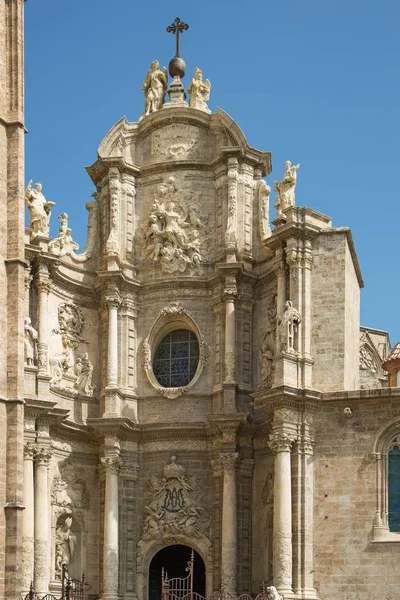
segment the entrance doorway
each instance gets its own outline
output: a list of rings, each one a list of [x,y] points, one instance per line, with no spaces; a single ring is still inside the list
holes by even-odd
[[[191,558],[192,548],[184,545],[172,545],[164,548],[157,553],[153,558],[150,564],[149,571],[149,591],[148,600],[161,600],[161,594],[162,582],[161,578],[162,570],[168,575],[168,579],[179,578],[184,578],[188,576],[186,569]],[[193,577],[193,592],[205,597],[205,565],[200,555],[194,550]]]

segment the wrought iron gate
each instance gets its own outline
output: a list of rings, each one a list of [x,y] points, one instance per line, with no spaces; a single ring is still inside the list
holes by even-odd
[[[192,548],[191,553],[191,557],[187,564],[185,570],[189,574],[185,577],[181,578],[177,577],[169,579],[168,577],[168,573],[162,569],[161,580],[161,587],[162,589],[161,600],[204,600],[204,597],[194,591],[193,586],[194,564],[194,551]]]
[[[162,567],[161,580],[161,600],[206,600],[204,596],[194,591],[194,550],[192,549],[190,558],[185,569],[188,575],[181,578],[177,577],[169,579],[166,571]],[[269,587],[263,582],[260,593],[254,598],[250,595],[246,593],[237,596],[233,596],[229,593],[221,586],[220,590],[213,593],[208,600],[284,600],[284,598],[278,594],[276,590],[273,586]]]
[[[69,576],[68,570],[66,565],[62,565],[62,584],[61,597],[58,597],[52,594],[46,594],[40,598],[35,591],[32,582],[28,594],[21,599],[24,600],[85,600],[85,575],[82,574],[82,580],[72,579]]]

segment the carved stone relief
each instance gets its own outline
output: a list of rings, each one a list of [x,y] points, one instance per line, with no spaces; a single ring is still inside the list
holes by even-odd
[[[63,352],[50,357],[50,368],[52,377],[50,381],[51,386],[55,389],[69,394],[75,396],[80,395],[93,396],[94,388],[92,384],[93,370],[93,366],[89,359],[87,351],[77,357],[76,352],[80,343],[85,341],[81,336],[84,325],[84,319],[82,311],[78,306],[71,301],[59,304],[58,311],[59,329],[52,332],[61,335],[64,348]]]
[[[153,475],[148,481],[149,495],[148,493],[149,502],[144,510],[146,515],[142,533],[142,541],[161,538],[169,535],[184,534],[190,537],[197,537],[207,534],[209,527],[209,519],[205,509],[200,503],[202,482],[199,478],[193,475],[188,476],[184,468],[178,464],[176,456],[172,456],[170,463],[164,467],[163,475]]]
[[[179,182],[172,175],[166,183],[159,184],[157,194],[147,220],[142,226],[139,241],[143,248],[142,259],[147,262],[160,265],[162,271],[169,274],[189,272],[189,274],[202,273],[202,263],[209,261],[209,248],[208,239],[210,231],[206,217],[201,214],[201,201],[202,191],[195,191],[186,184]]]
[[[50,253],[60,257],[71,255],[79,248],[79,245],[73,240],[71,235],[72,231],[68,226],[68,214],[64,212],[58,217],[61,225],[59,229],[59,233],[56,238],[49,242],[48,246],[48,250]]]
[[[118,254],[120,247],[119,241],[120,237],[119,230],[120,208],[120,197],[121,183],[117,177],[113,177],[109,182],[110,200],[110,230],[106,245],[107,254]]]
[[[180,123],[167,126],[160,130],[155,132],[152,137],[152,153],[156,155],[160,154],[168,159],[176,160],[185,159],[193,153],[198,142],[199,134],[198,128],[190,125]]]
[[[83,469],[79,469],[72,462],[66,461],[60,468],[60,475],[54,476],[51,491],[51,497],[52,505],[61,507],[78,508],[88,509],[90,505],[90,496],[85,483]]]
[[[228,212],[227,227],[225,233],[225,239],[226,247],[231,249],[236,248],[237,242],[237,194],[238,172],[238,162],[236,158],[229,159],[228,174]]]
[[[85,341],[80,338],[84,325],[84,319],[82,311],[75,303],[68,301],[69,302],[60,303],[58,309],[59,329],[52,332],[62,335],[62,340],[64,348],[76,348],[80,341]]]

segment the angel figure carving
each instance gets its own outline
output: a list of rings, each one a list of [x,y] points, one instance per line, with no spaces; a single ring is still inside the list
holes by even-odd
[[[145,108],[144,115],[148,115],[162,108],[168,84],[168,79],[167,70],[165,65],[161,71],[159,61],[155,60],[151,64],[150,71],[148,71],[144,82],[142,88],[145,94]]]
[[[202,77],[202,72],[200,68],[196,68],[194,72],[194,76],[188,87],[188,92],[190,96],[189,106],[205,112],[210,113],[211,112],[209,108],[206,103],[209,99],[210,95],[211,85],[209,79],[203,82]]]

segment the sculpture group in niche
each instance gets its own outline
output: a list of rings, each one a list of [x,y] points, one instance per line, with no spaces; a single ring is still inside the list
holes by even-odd
[[[145,96],[145,106],[144,115],[148,115],[162,108],[162,104],[163,106],[168,84],[168,76],[166,66],[161,71],[159,61],[155,60],[151,64],[150,71],[148,71],[144,82],[142,86]]]
[[[189,85],[188,90],[190,97],[189,106],[196,109],[201,110],[208,113],[212,113],[206,103],[209,99],[210,95],[211,85],[210,81],[208,79],[203,82],[201,69],[197,68],[196,67],[193,78]]]
[[[66,256],[74,254],[75,251],[79,249],[79,245],[73,240],[71,234],[72,230],[68,226],[68,214],[64,212],[58,217],[61,225],[59,229],[59,233],[56,238],[49,242],[48,246],[48,250],[50,253],[60,257]]]
[[[301,316],[298,310],[293,307],[293,303],[289,300],[285,302],[285,310],[280,320],[281,334],[282,350],[290,354],[294,354],[296,352],[295,345],[295,337],[297,333],[298,326],[301,322]]]
[[[37,330],[32,326],[30,317],[25,317],[24,324],[25,336],[24,340],[25,358],[25,363],[30,366],[34,365],[36,358],[38,334]]]
[[[58,310],[59,329],[52,332],[61,335],[64,349],[62,353],[50,357],[51,378],[50,383],[55,389],[74,395],[82,395],[93,396],[94,391],[94,387],[92,386],[93,366],[86,351],[81,356],[76,356],[76,351],[80,343],[86,341],[81,338],[84,322],[83,314],[80,308],[72,302],[68,301],[60,304]],[[63,377],[67,381],[63,383]]]
[[[42,186],[40,183],[36,183],[32,189],[32,180],[30,180],[25,191],[25,201],[29,211],[30,217],[30,229],[32,230],[31,239],[41,236],[48,237],[49,233],[49,225],[51,210],[55,203],[47,200],[46,199],[42,192]]]
[[[143,260],[159,263],[162,271],[169,274],[180,273],[187,271],[191,274],[202,272],[202,264],[208,257],[206,234],[208,230],[205,220],[199,213],[202,192],[190,190],[188,186],[178,185],[175,178],[171,176],[167,182],[159,185],[157,191],[157,196],[154,200],[147,222],[142,225]]]
[[[295,189],[297,181],[297,171],[300,167],[300,164],[292,165],[290,161],[285,161],[285,172],[281,182],[274,180],[274,190],[278,193],[274,207],[278,210],[278,217],[282,217],[282,213],[289,207],[295,206]]]
[[[183,466],[177,464],[177,457],[172,455],[170,463],[164,467],[163,475],[154,475],[148,480],[150,502],[144,509],[146,515],[142,535],[142,541],[157,539],[170,535],[183,534],[192,537],[198,537],[206,534],[209,527],[209,521],[204,509],[199,502],[201,494],[201,481],[194,475],[188,477]]]

